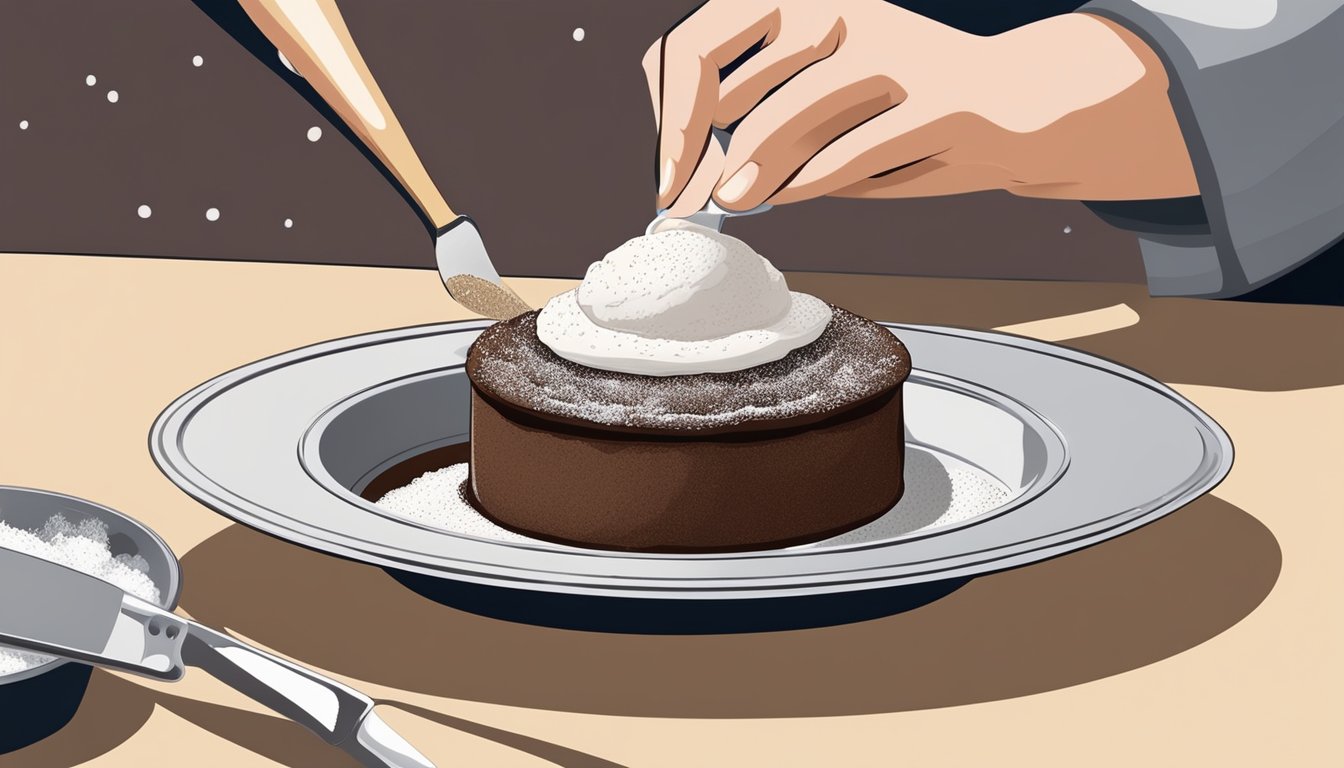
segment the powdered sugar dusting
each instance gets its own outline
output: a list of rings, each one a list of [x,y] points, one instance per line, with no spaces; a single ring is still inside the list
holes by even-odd
[[[1008,501],[1011,495],[1004,485],[983,471],[945,455],[909,445],[906,456],[905,473],[906,490],[900,502],[888,513],[861,528],[823,541],[801,545],[789,549],[820,548],[876,542],[968,521],[992,511]],[[468,476],[468,464],[460,463],[424,474],[406,485],[388,492],[375,503],[385,511],[441,530],[508,543],[540,542],[496,525],[471,506],[464,496],[464,485]],[[563,549],[564,545],[545,543]]]
[[[503,541],[532,541],[526,537],[498,526],[477,512],[466,499],[464,486],[468,477],[468,463],[460,463],[421,475],[408,484],[392,490],[377,500],[376,505],[387,511],[416,521],[426,525],[458,533]]]
[[[156,604],[161,594],[148,575],[148,564],[141,556],[115,555],[110,553],[108,528],[104,522],[90,518],[74,524],[60,514],[48,519],[41,530],[34,531],[13,527],[0,520],[0,547],[39,557],[109,582],[129,593]],[[20,672],[53,660],[50,656],[25,652],[0,646],[0,676]],[[22,585],[0,585],[3,589],[23,589]]]
[[[802,546],[807,547],[828,547],[875,542],[930,529],[963,523],[992,511],[1008,501],[1012,495],[1004,484],[986,472],[952,457],[919,448],[908,447],[904,469],[905,491],[899,503],[888,513],[862,527],[821,542]]]
[[[546,414],[605,425],[641,428],[698,430],[724,428],[749,422],[817,416],[873,397],[902,381],[910,370],[905,348],[887,329],[842,309],[832,308],[832,319],[816,342],[792,351],[780,360],[739,371],[682,376],[644,376],[594,369],[563,359],[537,340],[535,312],[486,330],[471,350],[467,369],[475,385],[507,402]]]

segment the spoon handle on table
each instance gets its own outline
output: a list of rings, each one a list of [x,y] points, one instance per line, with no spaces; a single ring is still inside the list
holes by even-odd
[[[457,218],[430,177],[356,46],[334,0],[239,0],[240,4],[256,26],[278,49],[383,165],[423,214],[432,230],[441,230]]]

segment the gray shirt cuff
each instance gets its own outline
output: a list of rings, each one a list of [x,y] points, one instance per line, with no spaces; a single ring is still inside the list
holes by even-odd
[[[1142,38],[1164,62],[1171,84],[1170,97],[1194,164],[1203,206],[1191,206],[1189,200],[1088,204],[1106,220],[1137,231],[1153,295],[1236,296],[1279,277],[1326,249],[1344,233],[1344,28],[1344,0],[1281,0],[1276,4],[1211,2],[1207,0],[1094,0],[1080,9],[1123,25]]]

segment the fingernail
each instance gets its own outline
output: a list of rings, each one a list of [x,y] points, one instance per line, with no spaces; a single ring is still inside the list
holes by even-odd
[[[666,196],[671,188],[675,166],[673,160],[669,158],[664,161],[662,172],[660,175],[658,194],[660,198]]]
[[[718,191],[718,197],[725,202],[734,202],[742,198],[749,189],[755,182],[759,174],[760,166],[754,162],[748,162],[743,166],[731,177],[721,185]]]

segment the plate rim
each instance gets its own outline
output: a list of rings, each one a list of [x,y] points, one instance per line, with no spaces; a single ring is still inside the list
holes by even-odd
[[[697,578],[608,575],[519,566],[472,559],[458,554],[421,554],[421,562],[390,553],[398,548],[382,544],[382,552],[345,542],[335,542],[309,534],[238,506],[238,500],[269,512],[275,512],[219,485],[220,490],[234,499],[219,497],[189,475],[180,462],[213,486],[210,477],[193,466],[181,443],[191,416],[217,394],[284,365],[334,352],[434,335],[479,331],[493,323],[485,319],[424,324],[349,335],[283,351],[236,367],[197,385],[175,399],[159,415],[149,433],[149,450],[156,465],[172,482],[203,505],[241,524],[301,546],[355,561],[442,578],[540,592],[669,599],[726,599],[798,596],[881,588],[985,574],[1035,562],[1096,544],[1156,520],[1213,489],[1225,478],[1233,465],[1234,447],[1225,430],[1205,412],[1174,389],[1125,364],[1074,349],[1010,333],[949,326],[883,322],[884,327],[1002,345],[1080,364],[1138,385],[1172,401],[1195,422],[1204,446],[1199,465],[1180,485],[1138,507],[1120,511],[1042,536],[897,566],[889,563],[822,573]],[[551,549],[544,554],[603,560],[639,554],[576,549],[567,552]],[[802,550],[799,559],[842,555],[844,551]],[[881,572],[913,566],[925,566],[912,573],[885,575]],[[720,560],[734,560],[748,552],[719,554]],[[1000,394],[1006,394],[972,381],[967,383]],[[483,546],[492,547],[503,543],[486,540]],[[1045,423],[1054,426],[1045,414],[1037,414]]]

